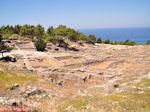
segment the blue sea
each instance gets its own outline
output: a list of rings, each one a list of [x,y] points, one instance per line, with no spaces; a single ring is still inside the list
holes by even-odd
[[[98,38],[99,37],[100,37],[104,40],[108,38],[112,41],[123,41],[127,39],[136,41],[139,44],[143,44],[147,42],[147,40],[150,40],[150,28],[103,28],[103,29],[101,28],[99,29],[81,29],[77,30],[79,31],[86,35],[93,34]]]

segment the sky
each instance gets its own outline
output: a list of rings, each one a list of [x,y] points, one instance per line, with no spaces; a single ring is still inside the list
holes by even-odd
[[[27,24],[35,25],[40,24],[47,28],[48,26],[52,26],[56,27],[61,24],[62,25],[66,25],[66,26],[78,29],[91,28],[113,28],[146,27],[150,27],[150,0],[0,0],[0,26],[9,24],[10,25],[14,25],[18,24],[22,25]]]

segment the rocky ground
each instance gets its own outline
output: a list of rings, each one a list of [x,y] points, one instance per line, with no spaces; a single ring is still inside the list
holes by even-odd
[[[4,56],[9,56],[15,58],[17,62],[0,62],[0,104],[7,105],[11,105],[15,103],[18,105],[25,105],[29,106],[33,109],[44,112],[103,112],[116,111],[114,112],[122,111],[141,111],[146,112],[150,111],[150,46],[146,45],[129,46],[121,45],[113,45],[99,44],[93,45],[77,43],[73,43],[69,44],[69,48],[64,48],[61,46],[55,45],[55,46],[49,43],[45,52],[37,52],[32,42],[26,41],[13,41],[10,43],[15,49],[9,53],[4,53]]]

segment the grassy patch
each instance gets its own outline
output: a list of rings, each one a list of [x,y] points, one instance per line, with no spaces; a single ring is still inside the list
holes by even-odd
[[[104,96],[101,94],[99,94],[104,92],[101,90],[97,91],[93,89],[92,91],[91,89],[92,96],[78,96],[74,97],[70,96],[63,98],[55,96],[56,105],[49,104],[54,100],[52,99],[47,96],[42,98],[41,101],[39,100],[43,104],[41,107],[42,108],[41,110],[56,110],[59,112],[150,112],[150,80],[146,79],[148,80],[143,80],[140,82],[134,85],[134,88],[132,88],[126,92],[117,93],[111,94],[113,95]],[[0,87],[9,88],[7,85],[9,84],[10,85],[17,83],[17,84],[21,84],[25,82],[36,81],[38,81],[38,77],[36,74],[26,73],[13,68],[10,68],[0,65]],[[41,84],[46,85],[51,85],[51,87],[52,87],[56,86],[54,85],[50,82],[44,81],[46,80],[41,80]],[[40,109],[40,107],[39,106],[39,111]]]
[[[92,99],[90,98],[92,97],[88,97],[84,96],[86,97],[80,96],[79,96],[75,98],[69,98],[63,101],[63,103],[62,103],[57,107],[57,111],[60,112],[70,112],[70,110],[74,111],[79,112],[83,111],[87,109],[87,106]]]
[[[134,112],[149,112],[150,110],[150,90],[144,88],[150,87],[150,80],[144,80],[140,82],[134,85],[136,85],[136,89],[135,87],[132,92],[124,93],[118,93],[111,95],[107,96],[106,99],[107,100],[111,101],[111,103],[112,107],[119,111]],[[139,88],[141,89],[138,89]]]
[[[4,88],[9,88],[11,87],[7,85],[9,85],[16,84],[14,83],[21,84],[28,81],[36,81],[38,77],[35,75],[37,74],[25,73],[22,71],[17,70],[13,68],[10,68],[0,65],[0,86]]]
[[[77,97],[70,99],[72,98],[68,98],[64,100],[63,99],[63,103],[59,103],[61,104],[57,107],[58,112],[74,112],[72,111],[81,112],[83,111],[88,112],[97,112],[101,111],[108,112],[149,112],[150,110],[150,90],[144,88],[150,87],[150,80],[144,80],[137,84],[136,83],[136,88],[133,88],[132,91],[117,93],[111,94],[113,95],[103,96],[99,96],[97,93],[97,96],[88,96],[82,97],[84,96]],[[138,90],[137,92],[137,88],[139,88],[140,86],[141,90]],[[69,108],[68,110],[68,107],[71,107],[71,109]],[[60,102],[62,102],[61,100]],[[141,91],[142,90],[142,93]]]
[[[140,82],[134,85],[138,88],[141,88],[150,87],[150,80],[146,79],[148,80],[143,80]]]

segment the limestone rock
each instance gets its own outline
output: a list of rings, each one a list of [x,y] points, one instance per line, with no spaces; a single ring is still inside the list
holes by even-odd
[[[27,97],[35,95],[39,95],[43,93],[45,93],[45,91],[41,89],[39,89],[35,87],[34,88],[32,87],[27,87],[30,88],[26,91],[20,93],[21,96],[23,96]]]

